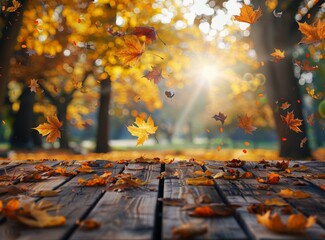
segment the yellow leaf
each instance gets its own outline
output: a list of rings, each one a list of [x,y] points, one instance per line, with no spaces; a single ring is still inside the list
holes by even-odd
[[[116,54],[121,61],[123,65],[131,65],[136,63],[145,51],[145,44],[141,44],[139,40],[136,36],[128,36],[126,37],[125,38],[125,44],[124,48],[120,49]]]
[[[318,42],[324,39],[325,39],[325,22],[324,22],[319,19],[315,26],[310,25],[305,22],[306,23],[300,23],[298,22],[300,32],[304,35],[304,38],[299,42],[302,43],[308,44]]]
[[[286,198],[299,198],[297,199],[308,198],[312,196],[308,193],[304,192],[300,190],[296,190],[296,191],[289,189],[283,189],[278,193],[281,197]]]
[[[130,132],[132,136],[134,136],[138,137],[137,144],[137,145],[142,144],[147,140],[149,135],[152,134],[154,134],[158,128],[157,126],[154,126],[154,122],[150,115],[147,120],[147,122],[143,119],[139,117],[136,117],[136,119],[135,124],[127,127],[128,131]]]
[[[14,0],[12,0],[12,2],[13,6],[7,8],[6,11],[9,12],[15,12],[21,5],[18,1]]]
[[[278,198],[273,198],[271,199],[266,199],[264,202],[265,205],[270,206],[287,206],[288,204],[282,200]]]
[[[240,15],[236,15],[234,16],[236,21],[245,22],[251,24],[255,23],[262,15],[262,11],[259,7],[257,10],[254,10],[251,6],[244,4],[240,10]]]
[[[262,224],[264,226],[270,230],[275,232],[284,233],[297,233],[305,231],[308,228],[312,226],[316,222],[316,218],[315,216],[311,216],[306,219],[302,214],[291,214],[288,219],[286,224],[284,224],[280,216],[276,213],[274,213],[271,217],[270,215],[271,211],[269,210],[263,215],[257,215],[256,214],[258,223]]]
[[[197,186],[199,185],[208,186],[212,186],[214,185],[214,181],[211,179],[209,179],[205,177],[197,177],[195,178],[188,178],[186,179],[186,183],[189,185],[193,185]]]
[[[274,61],[276,62],[280,62],[279,61],[284,59],[285,57],[285,51],[281,51],[281,50],[275,48],[275,51],[274,52],[270,54],[273,58],[274,56]]]
[[[56,115],[52,116],[48,116],[47,119],[48,123],[44,123],[39,125],[38,127],[32,129],[38,130],[37,131],[43,136],[44,136],[48,135],[46,139],[47,142],[55,142],[56,139],[61,137],[61,134],[59,128],[62,127],[62,122],[59,121]]]

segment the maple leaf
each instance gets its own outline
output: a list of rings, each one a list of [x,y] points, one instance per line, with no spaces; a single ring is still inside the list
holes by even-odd
[[[304,121],[297,118],[295,120],[293,111],[290,112],[289,113],[288,111],[286,116],[282,116],[281,114],[281,119],[288,125],[290,129],[298,133],[303,131],[298,127],[302,125],[302,121]]]
[[[138,37],[145,36],[147,44],[148,43],[149,43],[156,40],[157,38],[157,34],[156,30],[152,27],[146,26],[143,26],[139,27],[135,27],[133,31],[130,34],[134,35]]]
[[[237,127],[244,129],[244,133],[247,134],[245,133],[253,134],[251,133],[257,129],[257,128],[253,126],[252,125],[252,116],[250,117],[249,118],[247,114],[246,113],[244,117],[238,116],[238,123]]]
[[[139,40],[136,36],[127,36],[123,39],[125,40],[125,44],[124,48],[120,49],[116,54],[121,61],[124,65],[131,65],[136,63],[145,51],[145,44],[141,44]]]
[[[275,48],[275,51],[274,52],[270,54],[273,58],[274,56],[274,62],[279,62],[279,61],[284,59],[285,57],[285,51],[281,51],[281,50]]]
[[[251,6],[244,4],[240,10],[240,15],[236,15],[234,16],[236,21],[245,22],[251,24],[255,23],[262,15],[262,11],[259,7],[257,10],[254,10]]]
[[[154,122],[150,115],[147,120],[147,122],[143,119],[139,117],[136,117],[136,121],[135,121],[134,125],[128,126],[127,128],[133,137],[134,136],[138,137],[137,144],[138,145],[142,144],[147,140],[149,135],[152,134],[154,134],[158,128],[158,126],[154,126]]]
[[[306,219],[301,213],[297,214],[291,214],[288,219],[286,223],[287,224],[284,224],[280,216],[276,213],[275,213],[271,216],[270,217],[271,211],[269,210],[263,215],[256,215],[258,223],[262,224],[264,226],[270,230],[275,232],[284,233],[297,233],[305,231],[308,228],[312,226],[316,222],[316,218],[315,216],[311,216]]]
[[[162,75],[162,69],[160,67],[156,66],[152,66],[152,71],[149,72],[142,77],[144,77],[151,81],[154,81],[155,84],[157,84],[163,79],[165,78]]]
[[[61,138],[61,134],[59,129],[61,128],[63,123],[60,121],[58,119],[56,115],[52,116],[48,116],[47,119],[47,123],[40,124],[38,127],[32,129],[38,130],[37,131],[43,136],[44,136],[48,135],[46,139],[47,142],[55,142],[57,138]]]
[[[222,124],[223,126],[225,119],[228,117],[226,115],[220,112],[219,112],[218,116],[216,113],[212,118],[213,118],[217,121],[220,121]]]
[[[298,29],[304,36],[304,37],[300,42],[300,43],[309,44],[318,42],[324,39],[325,39],[325,22],[324,22],[319,19],[315,26],[310,25],[305,22],[306,23],[299,23],[298,21],[299,29]]]
[[[14,0],[12,0],[12,2],[13,6],[7,8],[6,11],[9,12],[15,12],[21,5],[18,1]]]
[[[288,108],[292,105],[287,102],[285,102],[281,104],[280,108],[283,110],[289,109]]]
[[[30,87],[30,91],[33,92],[37,93],[36,92],[38,87],[39,87],[38,80],[32,79],[29,86]]]
[[[306,90],[309,96],[311,96],[313,99],[318,100],[322,98],[323,96],[323,94],[321,93],[317,93],[316,95],[315,90],[314,88],[310,88],[307,84],[306,86]]]
[[[165,93],[166,97],[170,98],[174,97],[175,93],[174,93],[170,91],[165,91]]]

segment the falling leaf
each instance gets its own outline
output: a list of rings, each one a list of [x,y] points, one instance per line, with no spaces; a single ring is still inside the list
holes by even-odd
[[[134,136],[138,137],[137,144],[138,145],[142,144],[147,140],[149,135],[152,134],[154,134],[158,128],[157,126],[154,126],[154,122],[151,117],[150,115],[147,120],[147,122],[145,122],[145,120],[139,117],[136,117],[136,119],[135,124],[127,127],[128,131],[130,132],[132,136]]]
[[[116,54],[121,61],[123,65],[132,65],[136,63],[145,51],[145,44],[141,44],[139,40],[136,36],[129,36],[125,37],[125,44],[124,48],[123,48],[116,53]]]
[[[282,10],[281,12],[276,12],[276,10],[273,10],[273,13],[274,17],[279,18],[281,18],[283,14]]]
[[[314,126],[314,122],[315,124],[314,119],[315,114],[313,113],[308,116],[307,117],[307,121],[310,126]]]
[[[278,49],[274,49],[276,50],[274,52],[270,54],[273,58],[274,56],[274,62],[279,62],[279,61],[284,59],[285,57],[285,51],[282,51]]]
[[[309,96],[310,96],[314,99],[316,100],[320,100],[323,96],[323,94],[321,93],[317,93],[316,95],[315,90],[314,88],[310,88],[307,84],[306,86],[306,90]]]
[[[289,204],[287,203],[282,200],[278,198],[273,198],[271,199],[266,199],[264,202],[265,205],[270,206],[286,206]]]
[[[314,71],[318,69],[319,67],[317,65],[313,66],[310,65],[308,61],[304,61],[302,62],[298,60],[295,60],[294,65],[295,63],[295,65],[300,67],[302,71]]]
[[[240,128],[244,129],[244,133],[246,134],[246,133],[250,134],[257,129],[256,127],[252,126],[252,116],[250,117],[249,118],[247,114],[246,113],[244,117],[238,116],[238,123],[237,127]]]
[[[57,138],[61,138],[61,134],[59,129],[62,127],[62,122],[59,121],[56,115],[52,116],[48,116],[47,119],[47,123],[40,124],[38,127],[32,129],[38,130],[37,131],[43,136],[44,136],[48,135],[46,139],[47,142],[55,142]]]
[[[79,221],[75,222],[82,228],[80,229],[86,230],[90,230],[97,229],[101,227],[101,223],[94,219],[88,219],[83,221]]]
[[[162,69],[160,67],[156,66],[152,66],[152,71],[149,72],[142,77],[144,77],[151,81],[152,81],[156,84],[157,84],[163,79],[165,78],[162,75]]]
[[[15,12],[21,5],[18,1],[14,0],[12,0],[12,2],[13,6],[7,8],[6,11],[9,12]]]
[[[300,148],[303,148],[306,143],[308,139],[309,138],[305,137],[301,140],[299,147],[300,145]]]
[[[34,79],[32,79],[29,86],[30,87],[30,91],[33,92],[37,93],[36,92],[38,87],[39,87],[38,80]]]
[[[257,10],[254,10],[251,6],[244,4],[240,10],[240,15],[236,15],[234,16],[236,21],[245,22],[251,24],[255,23],[262,15],[262,11],[259,7]]]
[[[165,93],[166,97],[170,98],[174,97],[175,93],[174,93],[170,91],[165,91]]]
[[[182,238],[187,239],[195,236],[199,236],[204,234],[208,232],[208,230],[207,226],[199,226],[196,224],[186,223],[176,227],[172,227],[172,234],[173,236],[177,236]]]
[[[300,43],[309,44],[319,42],[324,39],[325,39],[325,22],[319,19],[315,26],[310,25],[305,22],[306,23],[299,23],[298,21],[299,29],[298,29],[304,36],[304,37],[300,42]]]
[[[270,230],[275,232],[284,233],[292,233],[294,234],[302,232],[313,225],[316,221],[316,217],[315,216],[311,216],[306,219],[302,214],[294,214],[290,215],[288,219],[286,224],[284,224],[280,216],[276,213],[275,213],[271,216],[270,217],[271,211],[267,211],[264,215],[257,215],[256,214],[258,223],[262,224],[264,226]]]
[[[297,199],[308,198],[312,196],[308,193],[304,192],[300,190],[283,189],[278,193],[281,197],[286,198],[299,198]]]
[[[280,108],[283,110],[289,109],[288,108],[292,105],[287,102],[285,102],[281,104]]]
[[[220,121],[222,124],[223,126],[225,119],[228,117],[226,115],[220,112],[219,112],[218,116],[216,113],[212,118],[213,118],[217,121]]]
[[[148,43],[149,43],[156,40],[157,36],[157,32],[156,31],[153,27],[146,26],[143,26],[139,27],[135,27],[133,31],[130,34],[134,35],[138,37],[145,36],[147,44]]]
[[[288,125],[290,129],[297,133],[302,132],[300,128],[298,127],[302,125],[302,121],[304,121],[297,118],[295,120],[293,111],[289,112],[287,112],[287,114],[286,116],[282,116],[281,114],[281,119]]]
[[[199,186],[212,186],[214,185],[214,181],[211,179],[204,177],[197,177],[195,178],[187,178],[186,180],[186,184],[190,185]]]

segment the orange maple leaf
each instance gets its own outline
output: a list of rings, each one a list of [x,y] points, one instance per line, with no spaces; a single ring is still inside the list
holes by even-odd
[[[240,10],[240,15],[236,15],[234,16],[236,21],[245,22],[251,24],[255,23],[262,15],[262,11],[259,7],[257,10],[254,10],[251,6],[244,4]]]
[[[34,79],[32,79],[29,86],[30,87],[30,91],[33,92],[37,93],[36,92],[38,87],[39,87],[38,80]]]
[[[305,22],[306,23],[299,23],[298,21],[299,29],[298,29],[304,36],[304,37],[300,42],[300,43],[309,44],[313,43],[318,42],[325,39],[325,22],[318,20],[318,21],[315,26],[310,25]]]
[[[52,116],[48,116],[47,119],[47,123],[40,124],[38,127],[32,129],[38,130],[37,131],[43,136],[44,136],[48,135],[46,139],[47,142],[55,142],[57,138],[61,138],[61,134],[59,129],[61,128],[63,123],[60,121],[58,119],[56,115]]]
[[[136,63],[145,51],[145,44],[141,44],[139,40],[136,36],[132,35],[131,36],[127,36],[124,38],[125,42],[125,44],[124,48],[120,49],[116,54],[121,61],[124,65],[131,65]]]
[[[252,116],[250,117],[249,118],[247,114],[246,113],[244,117],[238,116],[238,123],[237,127],[244,129],[244,132],[246,133],[253,134],[251,133],[257,129],[257,128],[253,126],[252,125]]]
[[[162,75],[162,70],[161,68],[156,66],[152,66],[152,71],[149,72],[142,77],[144,77],[151,81],[154,81],[155,84],[157,84],[163,79],[165,78]]]
[[[288,111],[286,116],[282,116],[281,114],[281,119],[288,125],[290,129],[298,133],[303,131],[298,127],[302,125],[302,121],[304,121],[297,118],[295,120],[293,111],[290,112],[289,113]]]
[[[273,58],[274,56],[274,62],[279,62],[279,61],[284,59],[285,57],[285,51],[281,51],[281,50],[275,48],[275,51],[274,52],[270,54]]]

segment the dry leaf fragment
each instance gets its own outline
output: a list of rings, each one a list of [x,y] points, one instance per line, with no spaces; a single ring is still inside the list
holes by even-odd
[[[264,226],[270,230],[275,232],[284,233],[292,233],[294,234],[302,232],[313,225],[316,221],[316,217],[315,216],[311,216],[306,219],[302,214],[294,214],[290,215],[288,219],[286,224],[284,224],[280,216],[276,213],[275,213],[271,216],[270,217],[271,211],[267,211],[264,215],[257,215],[256,214],[258,223],[262,224]]]
[[[138,145],[142,144],[147,140],[149,135],[152,134],[154,134],[158,128],[157,126],[154,126],[154,122],[150,115],[147,120],[147,122],[143,119],[139,117],[136,117],[136,119],[135,124],[127,127],[128,131],[130,132],[132,136],[134,136],[138,137],[137,144]]]
[[[124,65],[132,65],[136,63],[145,51],[145,44],[141,44],[139,40],[136,36],[127,36],[123,39],[125,40],[125,44],[124,48],[120,49],[116,54],[121,61]]]
[[[240,10],[240,15],[236,15],[234,16],[236,21],[245,22],[251,24],[255,23],[262,15],[262,11],[259,7],[257,10],[254,10],[251,6],[244,4]]]
[[[285,57],[285,51],[281,51],[281,50],[275,48],[275,51],[274,52],[270,54],[273,58],[274,56],[274,62],[279,62],[279,61],[284,59]]]
[[[37,93],[36,92],[38,87],[39,87],[38,80],[34,79],[32,79],[29,86],[30,87],[30,91],[33,92]]]
[[[13,6],[7,8],[6,11],[9,12],[14,12],[22,5],[16,0],[12,0],[12,2]]]
[[[94,219],[88,219],[83,221],[79,221],[75,222],[82,228],[80,229],[86,230],[90,230],[97,229],[101,227],[101,223]]]
[[[302,125],[302,121],[304,121],[297,118],[295,120],[293,111],[290,112],[289,113],[288,111],[286,116],[282,116],[281,114],[281,119],[287,124],[290,129],[297,133],[302,132],[300,128],[298,128]]]
[[[281,104],[280,108],[283,110],[289,109],[288,108],[292,105],[287,102],[285,102]]]
[[[43,136],[44,136],[48,135],[46,139],[47,142],[55,142],[57,138],[61,138],[61,134],[59,129],[61,128],[63,123],[60,121],[59,120],[56,115],[52,116],[48,116],[47,119],[47,123],[40,124],[38,127],[32,129],[38,130],[37,131]]]
[[[144,77],[151,81],[152,81],[156,84],[157,84],[162,80],[165,78],[162,76],[162,69],[160,67],[156,66],[152,66],[152,71],[151,71],[147,73],[142,77]]]
[[[220,121],[222,124],[223,126],[225,119],[228,117],[223,113],[219,112],[218,116],[216,113],[212,118],[213,118],[217,121]]]
[[[247,114],[246,113],[244,117],[238,116],[238,122],[237,127],[240,128],[244,129],[244,133],[253,134],[251,133],[257,129],[257,128],[252,125],[252,116],[250,117],[249,118]]]
[[[199,186],[199,185],[202,186],[212,186],[214,185],[214,181],[211,179],[204,177],[197,177],[195,178],[187,178],[186,180],[186,184],[190,185]]]
[[[300,190],[283,189],[278,193],[281,197],[286,198],[297,198],[299,199],[308,198],[312,196],[308,193],[304,192]]]
[[[196,224],[186,223],[176,227],[172,227],[172,235],[187,239],[192,237],[202,235],[208,232],[208,230],[207,226],[199,226]]]
[[[299,29],[298,29],[304,36],[304,37],[300,42],[300,43],[309,44],[319,42],[324,39],[325,39],[325,22],[319,19],[316,24],[315,26],[310,25],[305,22],[306,23],[299,23],[298,21]]]

